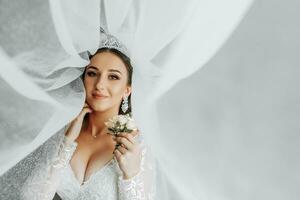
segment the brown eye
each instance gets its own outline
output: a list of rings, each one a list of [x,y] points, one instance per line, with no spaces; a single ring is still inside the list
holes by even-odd
[[[114,75],[110,75],[109,78],[114,80],[118,80],[120,78],[118,76]]]
[[[90,72],[87,72],[87,75],[91,77],[97,76],[96,75],[96,73],[92,71],[88,71]]]

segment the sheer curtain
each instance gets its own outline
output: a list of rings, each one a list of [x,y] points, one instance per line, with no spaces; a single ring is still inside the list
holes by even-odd
[[[16,2],[2,0],[0,8],[0,58],[1,62],[0,85],[1,96],[0,147],[1,199],[17,199],[18,189],[28,174],[33,173],[33,166],[43,165],[44,157],[49,156],[60,139],[61,129],[79,113],[84,102],[85,93],[79,77],[88,61],[83,52],[87,51],[94,52],[99,44],[99,27],[102,19],[100,14],[101,8],[105,10],[105,18],[109,32],[122,40],[129,48],[134,68],[132,101],[133,115],[157,160],[159,169],[159,199],[225,199],[229,196],[219,186],[227,183],[227,177],[222,180],[213,178],[230,172],[229,167],[222,169],[226,156],[207,158],[204,149],[199,137],[205,129],[200,127],[205,119],[200,124],[196,118],[187,118],[194,115],[199,103],[186,100],[190,104],[178,105],[178,99],[185,96],[174,96],[169,92],[179,87],[182,91],[176,94],[181,95],[187,88],[183,86],[177,87],[180,82],[194,74],[210,60],[223,45],[240,22],[251,5],[252,0],[241,0],[217,1],[213,0],[163,1],[159,0],[145,1],[131,0],[127,1],[115,0],[104,0],[102,5],[100,1],[93,0],[84,2],[78,0],[56,1],[26,1]],[[214,140],[233,140],[224,146],[224,152],[229,153],[235,150],[228,145],[239,141],[229,134],[221,135]],[[215,166],[203,167],[203,160],[215,160]],[[179,106],[186,107],[184,115],[175,113]],[[164,100],[173,107],[165,110]],[[220,132],[227,126],[218,124]],[[197,91],[198,79],[192,87]],[[246,179],[234,177],[243,183]],[[242,184],[244,191],[248,184]],[[186,121],[194,122],[186,126]],[[236,133],[234,129],[225,131]],[[172,119],[175,124],[169,124]],[[220,183],[214,183],[217,179]]]

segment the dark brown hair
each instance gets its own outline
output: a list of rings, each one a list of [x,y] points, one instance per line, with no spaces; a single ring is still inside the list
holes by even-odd
[[[109,52],[112,53],[117,56],[122,60],[126,67],[128,74],[127,79],[127,83],[130,87],[132,83],[132,78],[133,68],[131,64],[130,58],[118,50],[117,49],[107,48],[99,48],[92,56],[88,51],[89,57],[90,61],[91,60],[93,56],[94,56],[99,53],[105,52]],[[122,102],[119,108],[119,113],[117,114],[127,114],[131,115],[132,108],[131,105],[131,93],[128,97],[128,108],[126,112],[124,113],[121,108]],[[84,76],[86,71],[86,66],[82,75],[82,80],[84,80]]]

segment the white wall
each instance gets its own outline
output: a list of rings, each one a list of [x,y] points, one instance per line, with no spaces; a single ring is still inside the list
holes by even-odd
[[[174,136],[170,141],[180,138],[183,143],[190,144],[191,153],[183,162],[194,161],[194,169],[197,169],[199,181],[212,199],[217,196],[223,199],[237,200],[248,199],[296,200],[300,198],[300,65],[300,1],[294,0],[285,1],[275,0],[256,1],[243,21],[218,54],[203,68],[195,74],[180,82],[168,92],[176,103],[170,103],[166,96],[161,98],[159,107],[162,127],[165,132],[171,132]],[[190,132],[197,133],[197,138],[188,138]],[[179,130],[176,124],[184,124],[187,128]],[[164,120],[170,113],[174,116],[169,120]]]

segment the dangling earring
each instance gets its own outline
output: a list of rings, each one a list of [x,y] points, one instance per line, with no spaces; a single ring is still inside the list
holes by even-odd
[[[121,108],[124,114],[127,110],[128,108],[128,97],[127,96],[123,99],[122,103]]]

